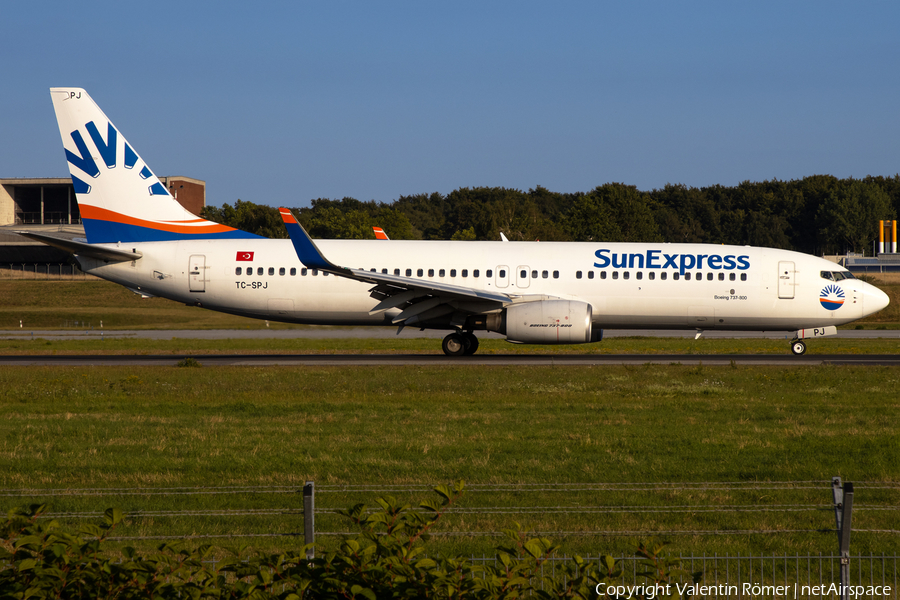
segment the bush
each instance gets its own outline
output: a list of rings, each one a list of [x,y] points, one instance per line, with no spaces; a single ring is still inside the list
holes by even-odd
[[[539,598],[594,598],[597,583],[611,583],[621,575],[621,563],[606,555],[597,565],[577,556],[556,568],[556,578],[541,575],[542,567],[558,550],[547,538],[529,538],[521,528],[505,531],[505,542],[496,548],[497,565],[476,565],[462,557],[427,558],[422,547],[432,529],[463,492],[462,483],[434,488],[441,500],[423,502],[417,512],[389,497],[376,499],[380,510],[370,513],[362,503],[340,513],[361,529],[360,535],[344,540],[339,549],[313,559],[306,559],[305,549],[274,554],[230,552],[230,557],[211,568],[203,562],[215,549],[207,544],[189,551],[170,544],[161,544],[156,553],[145,556],[126,546],[123,557],[114,557],[104,550],[104,543],[124,517],[119,509],[107,509],[103,525],[86,525],[76,534],[65,532],[56,520],[38,520],[46,511],[45,504],[11,510],[4,525],[0,545],[0,599],[23,598],[238,598],[298,600],[302,598],[517,598],[527,594]],[[639,546],[648,582],[667,583],[679,572],[677,562],[659,556],[661,547]]]

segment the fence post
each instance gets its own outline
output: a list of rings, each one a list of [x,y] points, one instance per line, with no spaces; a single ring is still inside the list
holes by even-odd
[[[304,541],[305,545],[313,544],[315,540],[314,535],[315,530],[314,525],[314,482],[307,481],[303,489],[303,504],[304,526]],[[306,556],[308,560],[314,559],[314,547],[309,547],[306,551]]]
[[[849,549],[852,515],[853,493],[853,484],[849,482],[842,484],[840,477],[833,477],[832,485],[840,555],[840,570],[841,600],[848,600],[849,595],[847,589],[849,585],[850,559]]]

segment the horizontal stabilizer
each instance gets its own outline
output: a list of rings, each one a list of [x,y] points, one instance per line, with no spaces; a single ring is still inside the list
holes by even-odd
[[[119,262],[132,261],[142,258],[142,253],[135,251],[128,251],[96,244],[91,244],[37,233],[17,231],[18,234],[73,254],[111,262]]]

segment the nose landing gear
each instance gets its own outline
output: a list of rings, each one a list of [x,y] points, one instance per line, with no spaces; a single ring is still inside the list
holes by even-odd
[[[804,341],[800,340],[794,340],[791,344],[791,350],[794,355],[803,355],[806,351],[806,345]]]

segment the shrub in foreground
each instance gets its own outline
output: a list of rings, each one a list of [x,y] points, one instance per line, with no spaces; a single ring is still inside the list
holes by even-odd
[[[210,566],[209,558],[216,548],[206,544],[190,550],[162,543],[155,553],[144,555],[127,546],[120,555],[113,555],[103,547],[124,516],[119,509],[106,510],[104,524],[83,526],[76,534],[65,531],[56,520],[40,519],[47,506],[37,505],[11,511],[2,527],[0,546],[0,600],[15,598],[194,598],[298,599],[303,598],[455,598],[493,599],[532,596],[538,598],[595,598],[597,583],[611,583],[621,575],[621,563],[608,556],[593,564],[577,556],[555,567],[555,577],[542,575],[542,569],[558,550],[547,538],[530,538],[520,529],[505,531],[505,541],[496,548],[496,565],[476,565],[466,558],[450,556],[426,557],[422,546],[446,511],[462,494],[462,484],[434,488],[441,500],[422,502],[417,510],[390,497],[379,498],[374,512],[361,504],[340,513],[361,529],[359,535],[345,539],[339,549],[309,560],[304,549],[273,554],[229,551],[229,557]],[[659,556],[660,548],[639,547],[648,583],[668,583],[678,573],[675,562]]]

